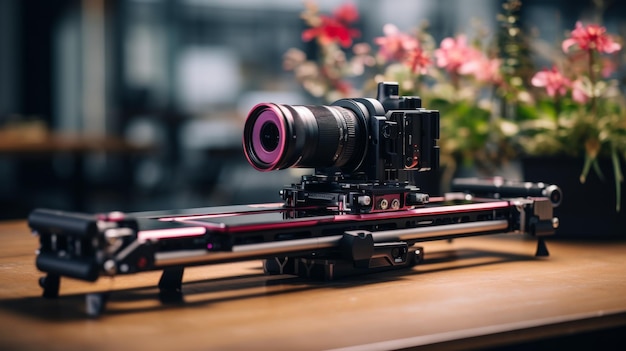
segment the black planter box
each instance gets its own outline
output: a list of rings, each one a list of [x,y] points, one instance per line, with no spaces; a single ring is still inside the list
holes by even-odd
[[[560,225],[556,235],[560,237],[603,238],[626,238],[626,208],[624,200],[624,192],[622,192],[621,211],[616,213],[616,197],[614,173],[610,159],[601,159],[599,163],[605,180],[600,179],[593,169],[589,173],[585,184],[581,184],[579,178],[583,168],[584,158],[561,157],[553,156],[551,157],[534,157],[522,159],[523,181],[540,182],[559,185],[563,192],[563,200],[562,205],[555,209],[555,215],[560,219]],[[622,172],[626,171],[622,162]],[[622,182],[622,188],[626,185]]]

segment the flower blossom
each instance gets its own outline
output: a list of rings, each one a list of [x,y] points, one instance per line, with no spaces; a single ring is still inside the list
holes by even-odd
[[[578,79],[572,83],[572,99],[578,103],[583,104],[587,103],[590,97],[588,94],[588,89],[586,89],[585,84],[581,79]]]
[[[606,34],[606,28],[596,24],[590,24],[585,26],[580,22],[576,22],[576,28],[571,33],[571,37],[563,41],[562,46],[563,51],[567,52],[571,46],[577,45],[580,49],[585,51],[592,50],[596,50],[601,53],[605,53],[609,54],[621,50],[621,45],[615,42],[612,37]]]
[[[500,71],[501,63],[501,59],[490,59],[485,56],[480,56],[464,63],[460,66],[458,72],[464,75],[473,75],[479,82],[494,83],[500,83],[502,79]]]
[[[467,39],[465,35],[460,35],[455,38],[446,38],[442,40],[440,48],[435,51],[435,55],[437,63],[437,66],[445,69],[449,72],[461,73],[458,71],[463,64],[475,58],[480,56],[480,53],[475,49],[467,45]]]
[[[337,41],[342,46],[346,48],[352,46],[352,39],[360,36],[360,32],[348,26],[359,18],[357,8],[352,4],[346,4],[337,9],[334,13],[332,17],[324,15],[320,16],[320,24],[314,27],[307,29],[302,32],[302,41],[309,41],[317,38],[323,46]]]
[[[386,24],[383,28],[383,33],[386,35],[382,37],[378,37],[373,41],[380,46],[379,53],[385,60],[399,61],[403,61],[411,51],[416,49],[419,45],[418,41],[413,37],[402,32],[393,24]]]
[[[404,62],[409,68],[411,72],[415,73],[426,74],[427,72],[427,68],[433,63],[430,57],[422,48],[418,46],[409,52]]]
[[[618,68],[618,67],[617,63],[609,58],[606,57],[602,59],[601,67],[602,67],[601,71],[602,77],[607,78],[608,78],[616,72],[617,72]]]
[[[544,87],[550,97],[555,97],[557,93],[561,96],[564,96],[571,85],[570,80],[563,76],[561,72],[554,66],[551,70],[545,69],[537,73],[532,77],[531,84],[536,87]]]

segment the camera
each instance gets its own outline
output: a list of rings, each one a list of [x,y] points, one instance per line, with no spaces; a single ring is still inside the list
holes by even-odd
[[[414,96],[399,96],[399,83],[391,82],[378,83],[377,98],[357,98],[341,99],[327,106],[297,105],[262,103],[252,107],[244,126],[243,145],[245,155],[250,164],[259,171],[270,171],[294,167],[315,169],[315,175],[302,177],[301,183],[282,190],[286,206],[330,206],[340,211],[363,212],[398,210],[426,202],[428,197],[409,181],[411,172],[433,170],[439,167],[439,111],[421,108],[421,98]]]

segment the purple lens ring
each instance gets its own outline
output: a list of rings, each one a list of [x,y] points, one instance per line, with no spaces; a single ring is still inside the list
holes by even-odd
[[[277,165],[284,153],[285,149],[285,138],[287,134],[287,127],[285,123],[285,116],[283,112],[277,105],[262,103],[255,106],[249,116],[254,118],[253,123],[251,139],[252,150],[250,150],[263,165],[262,167],[255,162],[251,163],[258,168],[262,168],[262,170],[272,170],[277,169]],[[269,150],[264,147],[261,137],[263,128],[267,124],[274,125],[278,131],[278,141],[277,145],[273,150]]]

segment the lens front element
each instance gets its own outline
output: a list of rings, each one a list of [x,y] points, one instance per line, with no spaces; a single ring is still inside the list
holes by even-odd
[[[251,147],[254,153],[254,157],[258,159],[258,163],[267,166],[261,166],[261,168],[267,167],[271,169],[279,160],[284,150],[285,127],[285,123],[283,119],[282,114],[278,109],[272,106],[265,108],[258,109],[250,136],[252,142]]]
[[[265,122],[261,128],[260,136],[261,138],[261,142],[262,148],[268,152],[272,152],[278,147],[280,140],[280,135],[277,127],[275,123]]]

